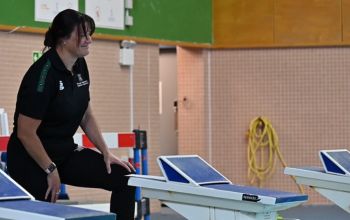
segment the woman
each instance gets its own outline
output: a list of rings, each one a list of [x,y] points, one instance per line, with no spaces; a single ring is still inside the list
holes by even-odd
[[[133,173],[134,169],[130,163],[122,161],[111,153],[105,143],[92,112],[89,102],[89,75],[84,56],[89,55],[89,46],[92,41],[91,36],[94,32],[95,26],[92,18],[74,10],[68,9],[59,13],[54,19],[45,36],[44,46],[50,49],[36,62],[30,67],[23,79],[19,89],[14,117],[14,128],[8,146],[8,168],[9,174],[38,200],[55,202],[59,192],[61,182],[67,184],[85,187],[101,188],[112,191],[110,211],[117,214],[118,219],[128,220],[133,219],[134,211],[134,188],[127,185],[128,174]],[[100,152],[80,147],[74,143],[73,136],[80,125],[81,127]]]

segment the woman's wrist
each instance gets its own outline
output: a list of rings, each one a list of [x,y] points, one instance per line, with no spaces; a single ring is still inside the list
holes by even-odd
[[[104,157],[108,157],[110,153],[109,149],[106,148],[103,152],[102,150],[102,153]]]
[[[57,168],[55,163],[53,162],[51,162],[48,167],[44,170],[48,175],[54,172]]]

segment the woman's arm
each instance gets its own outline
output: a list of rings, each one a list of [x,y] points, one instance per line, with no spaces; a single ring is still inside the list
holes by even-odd
[[[135,171],[131,164],[127,162],[121,160],[110,152],[103,138],[100,130],[98,126],[95,118],[93,115],[92,110],[89,104],[87,109],[80,124],[81,127],[90,140],[94,145],[103,154],[106,165],[107,172],[111,174],[111,169],[110,164],[118,164],[122,166],[128,170],[130,173],[132,169],[134,171]]]
[[[18,121],[18,126],[17,135],[19,139],[28,153],[44,171],[53,163],[47,154],[39,138],[36,133],[37,130],[41,122],[41,120],[34,119],[21,114],[19,114]],[[56,168],[52,173],[48,174],[47,178],[48,182],[48,188],[45,197],[46,200],[48,196],[51,192],[51,202],[55,202],[57,198],[57,194],[60,188],[60,179]]]

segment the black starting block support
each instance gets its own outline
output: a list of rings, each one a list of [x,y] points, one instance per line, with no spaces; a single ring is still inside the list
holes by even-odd
[[[148,149],[147,142],[147,134],[145,130],[142,130],[136,129],[132,131],[135,133],[135,138],[134,159],[134,165],[136,172],[136,174],[139,174],[148,175],[148,156],[147,147]],[[136,190],[135,197],[137,208],[136,220],[141,220],[143,216],[145,220],[150,220],[150,210],[149,199],[143,198],[142,197],[141,192],[141,188],[137,186]]]

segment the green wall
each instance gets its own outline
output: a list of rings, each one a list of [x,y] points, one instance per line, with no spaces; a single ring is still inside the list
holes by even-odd
[[[133,17],[134,21],[134,25],[123,30],[115,30],[98,28],[96,32],[97,33],[119,36],[126,36],[167,41],[206,44],[210,44],[212,40],[212,4],[211,0],[133,0],[134,6],[130,13]],[[0,9],[0,24],[5,25],[47,28],[50,24],[43,22],[34,22],[34,0],[6,0],[1,2]],[[80,11],[84,11],[85,5],[85,0],[79,0]]]

